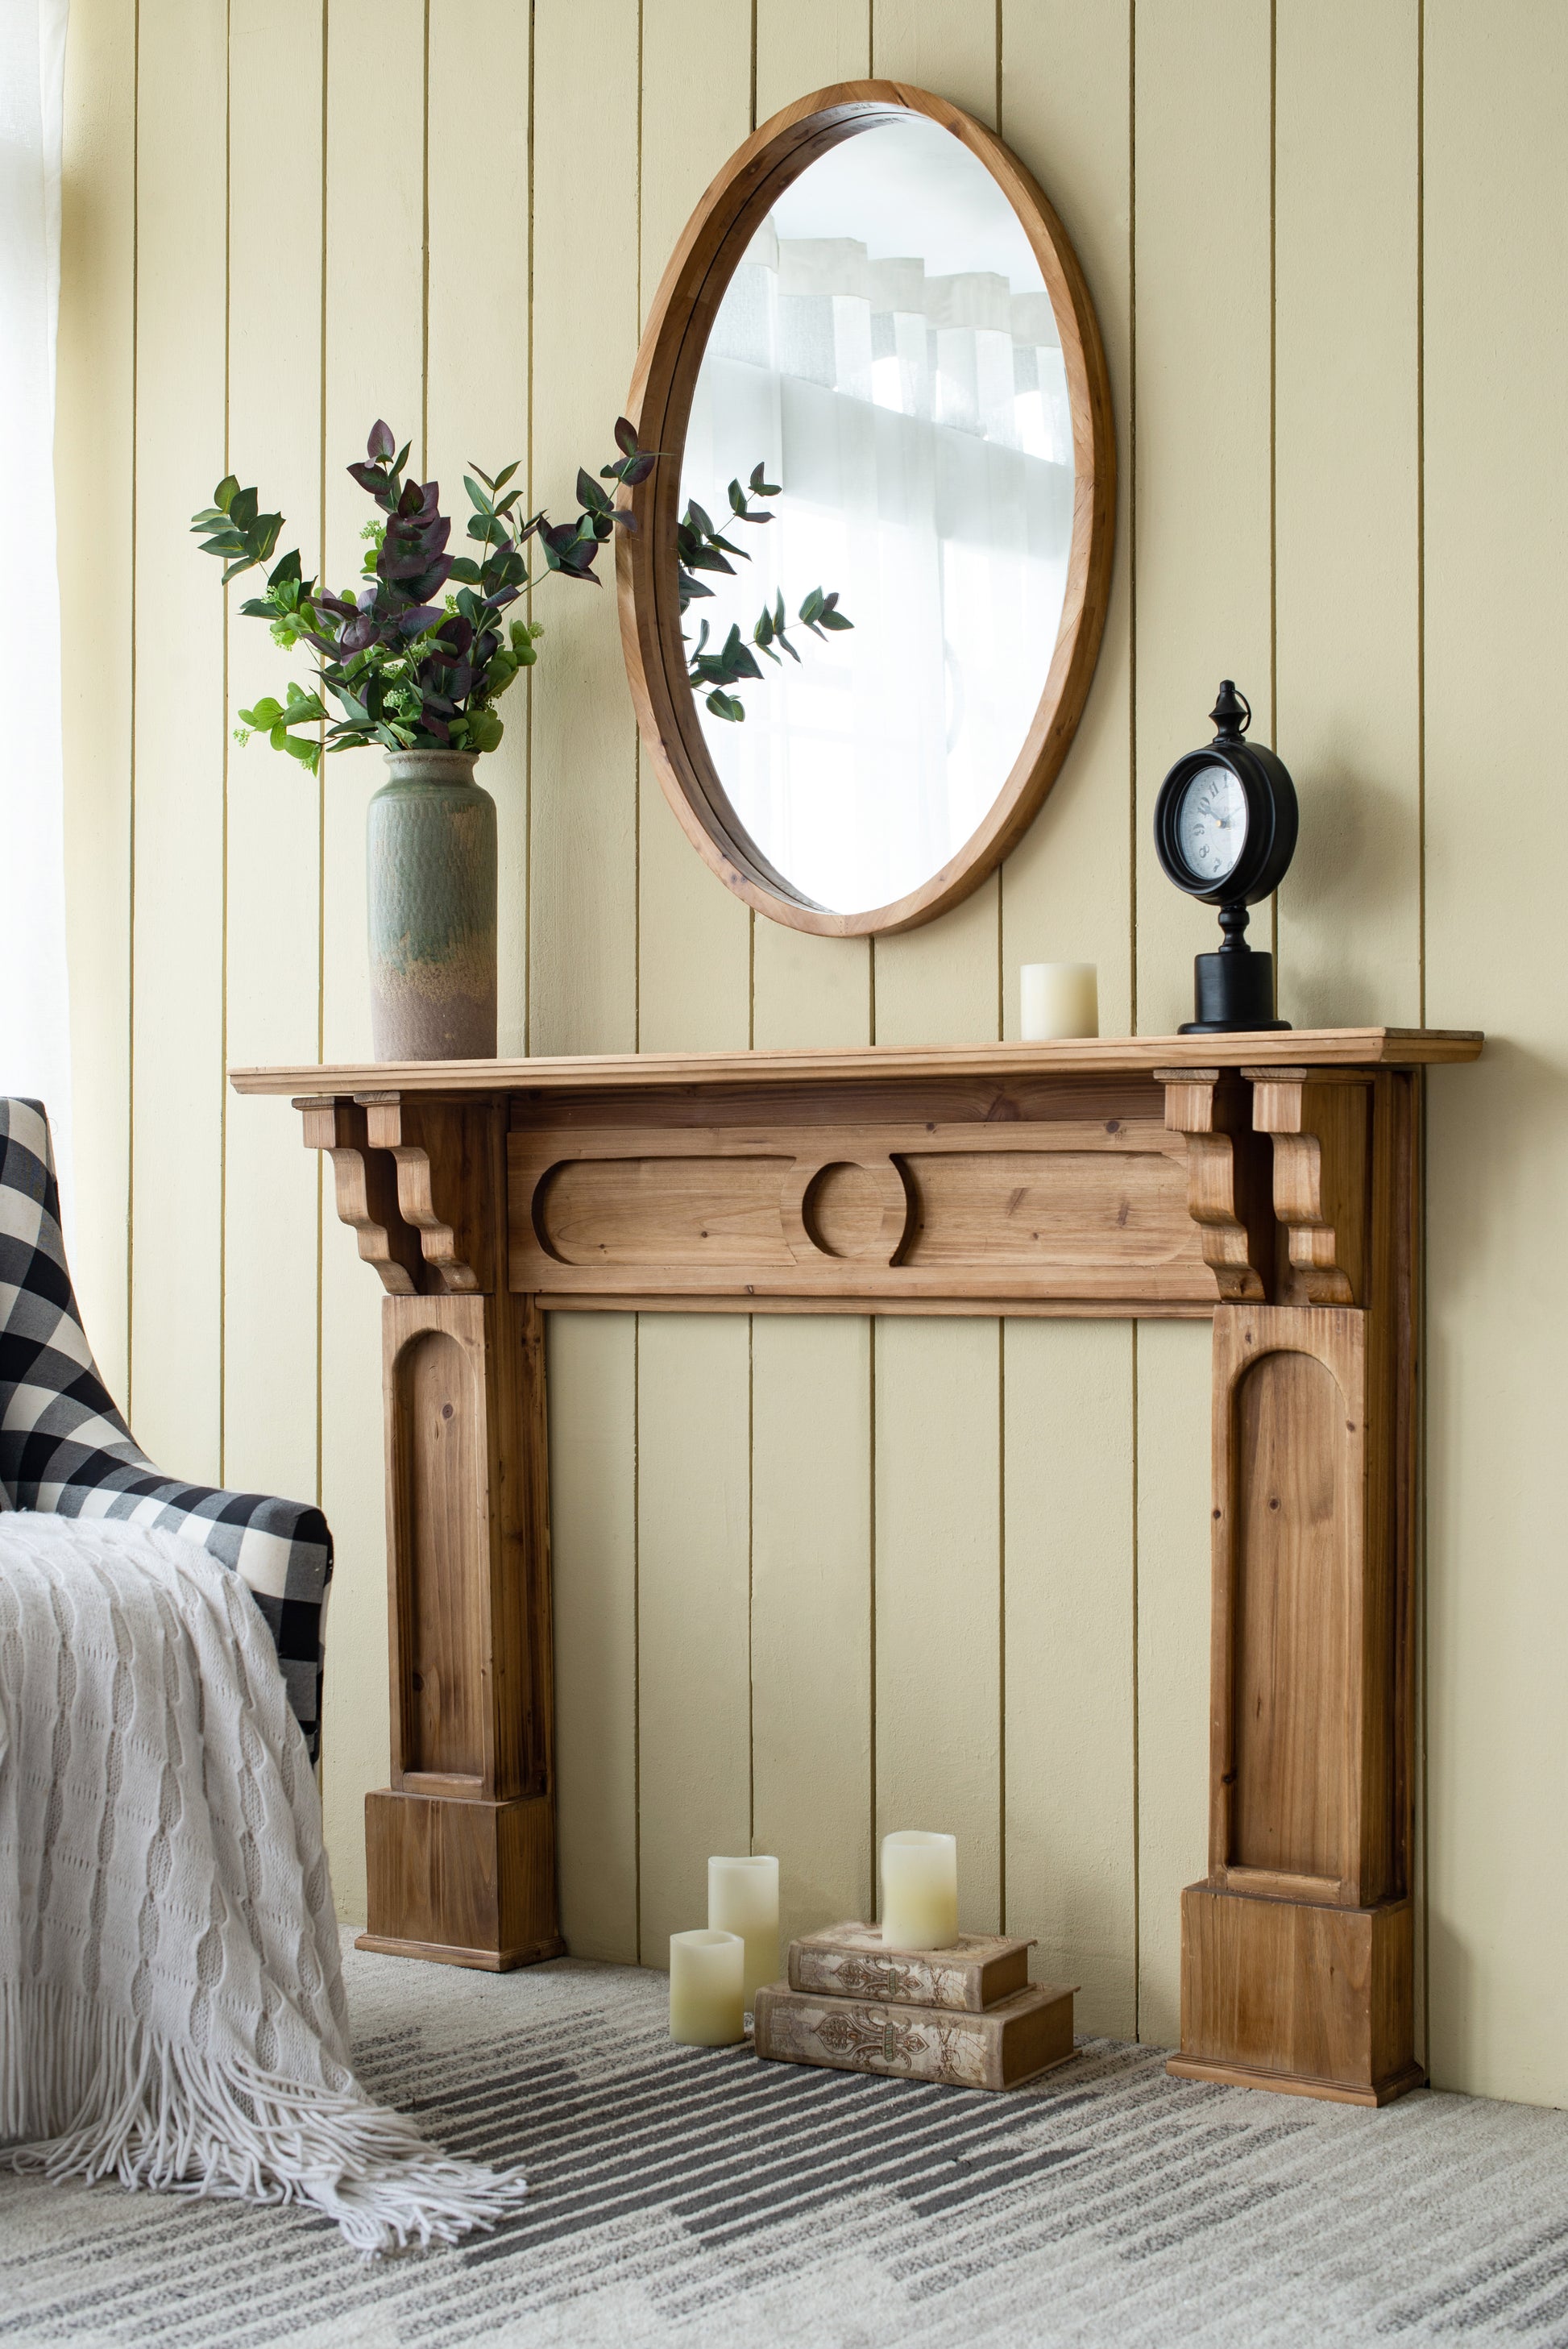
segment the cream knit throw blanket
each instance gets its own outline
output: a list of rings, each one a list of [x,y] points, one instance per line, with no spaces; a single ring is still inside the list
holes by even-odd
[[[242,1583],[184,1539],[131,1526],[0,1510],[0,2162],[47,2175],[318,2207],[361,2251],[451,2240],[516,2206],[521,2180],[448,2159],[360,2088],[349,2065],[340,1963],[316,1786],[263,1620]]]

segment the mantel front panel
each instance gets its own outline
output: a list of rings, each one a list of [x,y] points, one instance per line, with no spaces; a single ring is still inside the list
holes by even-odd
[[[697,1123],[669,1100],[515,1107],[509,1142],[510,1284],[555,1305],[658,1301],[750,1309],[772,1301],[875,1311],[1068,1310],[1122,1314],[1212,1312],[1217,1293],[1188,1204],[1187,1137],[1166,1129],[1161,1087],[1141,1081],[925,1089],[918,1104],[899,1088],[833,1097],[802,1092],[777,1101],[707,1095]]]

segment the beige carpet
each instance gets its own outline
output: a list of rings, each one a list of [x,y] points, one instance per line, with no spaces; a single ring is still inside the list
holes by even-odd
[[[1501,2342],[1568,2347],[1568,2115],[1428,2094],[1376,2114],[1169,2080],[1156,2052],[1099,2041],[1034,2087],[1004,2098],[755,2062],[748,2051],[680,2051],[666,2042],[661,1976],[566,1962],[500,1979],[348,1953],[347,1980],[363,2075],[455,2149],[526,2163],[532,2193],[516,2221],[462,2248],[363,2267],[325,2223],[304,2214],[0,2179],[0,2344],[387,2349],[661,2349],[666,2343],[719,2349],[991,2349],[991,2344],[1332,2344]]]

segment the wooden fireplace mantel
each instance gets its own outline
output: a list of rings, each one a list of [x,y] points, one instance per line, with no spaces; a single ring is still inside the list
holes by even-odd
[[[499,1969],[557,1953],[549,1530],[542,1313],[552,1309],[1187,1317],[1214,1321],[1210,1872],[1183,1894],[1181,2073],[1376,2104],[1415,2085],[1410,1861],[1420,1071],[1479,1055],[1479,1033],[1364,1029],[1019,1044],[236,1070],[237,1091],[294,1096],[309,1144],[331,1155],[338,1211],[383,1283],[393,1733],[391,1786],[368,1797],[369,1947]]]

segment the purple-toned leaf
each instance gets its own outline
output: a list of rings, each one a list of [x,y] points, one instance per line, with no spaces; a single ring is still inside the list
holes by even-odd
[[[634,455],[639,448],[635,429],[627,418],[622,416],[616,419],[614,435],[616,444],[625,455]]]
[[[396,446],[395,439],[387,423],[383,419],[377,419],[371,429],[366,446],[366,456],[373,461],[388,460],[393,455]]]

